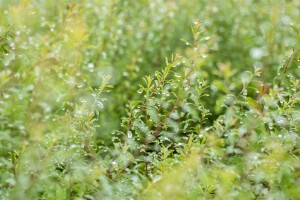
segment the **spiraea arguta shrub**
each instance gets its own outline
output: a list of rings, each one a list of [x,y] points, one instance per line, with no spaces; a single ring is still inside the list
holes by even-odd
[[[300,195],[299,184],[299,124],[300,118],[299,91],[299,23],[289,23],[297,20],[299,3],[295,1],[280,1],[269,4],[265,1],[225,1],[221,7],[217,1],[188,1],[183,0],[161,1],[55,1],[14,1],[0,0],[0,67],[1,71],[0,100],[0,199],[297,199]],[[195,20],[190,34],[190,20],[201,15],[203,24]]]
[[[285,73],[284,76],[276,76],[273,84],[266,87],[259,79],[261,72],[257,71],[255,73],[247,72],[241,75],[241,82],[242,88],[238,94],[228,94],[222,103],[225,108],[225,113],[217,118],[213,125],[200,130],[197,134],[193,134],[193,140],[190,150],[190,154],[183,156],[182,165],[165,169],[157,181],[151,183],[144,192],[151,199],[236,199],[296,199],[299,194],[299,127],[299,80],[284,72],[296,55],[290,55],[280,73]]]

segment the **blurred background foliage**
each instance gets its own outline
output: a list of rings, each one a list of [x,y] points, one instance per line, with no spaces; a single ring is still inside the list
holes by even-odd
[[[295,199],[299,194],[299,125],[299,51],[300,2],[295,0],[243,0],[218,1],[214,0],[143,0],[139,1],[121,0],[70,1],[66,0],[49,1],[33,0],[0,0],[0,164],[0,198],[5,199],[127,199],[134,198],[167,199],[170,195],[175,199],[230,199],[234,198],[245,199],[261,198],[282,199]],[[278,163],[279,168],[271,168]],[[172,173],[180,174],[176,178]]]

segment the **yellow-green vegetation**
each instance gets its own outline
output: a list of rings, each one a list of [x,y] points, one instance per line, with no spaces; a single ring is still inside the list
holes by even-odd
[[[241,199],[299,199],[300,195],[300,101],[300,0],[139,0],[59,0],[53,1],[31,0],[0,0],[0,199],[90,199]]]

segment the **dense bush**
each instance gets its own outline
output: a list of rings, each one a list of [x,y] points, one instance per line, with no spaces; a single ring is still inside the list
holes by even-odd
[[[299,139],[300,125],[299,80],[300,72],[299,33],[300,5],[299,1],[237,1],[156,0],[150,1],[104,0],[88,1],[22,1],[0,0],[0,67],[1,71],[0,102],[0,199],[296,199],[300,196],[299,161]]]

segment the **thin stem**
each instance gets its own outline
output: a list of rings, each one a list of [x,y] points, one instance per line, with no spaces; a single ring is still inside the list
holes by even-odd
[[[294,48],[292,52],[291,54],[292,55],[290,55],[288,60],[284,66],[283,72],[281,76],[280,80],[278,84],[278,87],[280,87],[282,83],[285,73],[286,74],[288,66],[289,66],[294,53]]]
[[[9,33],[12,29],[14,25],[11,25],[10,27],[1,38],[0,40],[0,44],[4,39]]]

